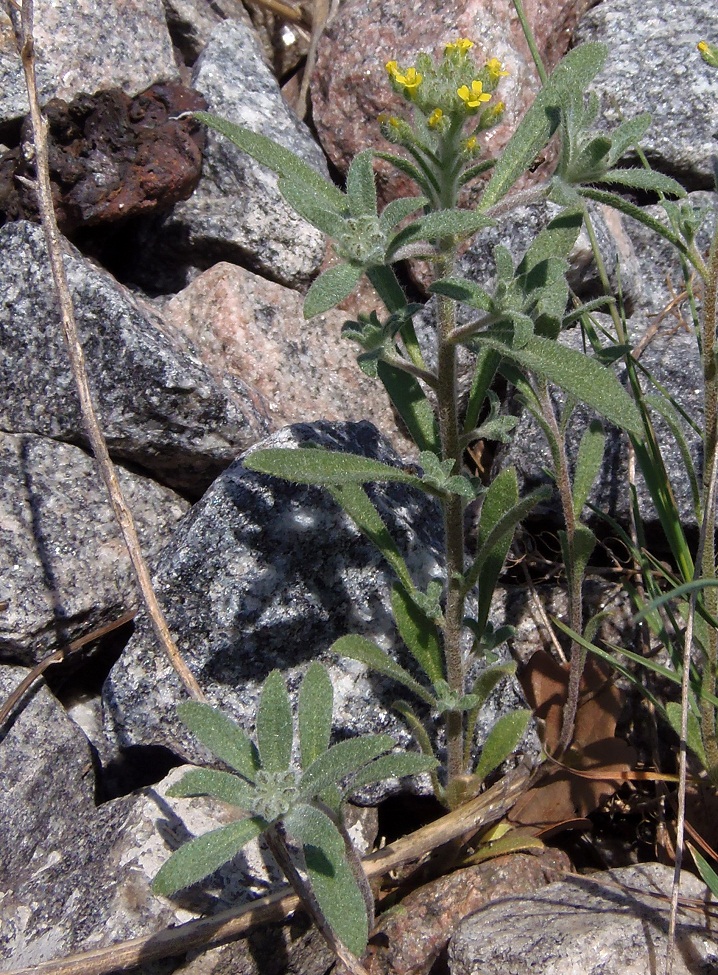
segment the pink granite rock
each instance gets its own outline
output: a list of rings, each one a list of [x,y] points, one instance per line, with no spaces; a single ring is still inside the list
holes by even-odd
[[[406,454],[411,444],[400,432],[381,384],[366,377],[356,364],[355,351],[359,348],[339,335],[347,314],[335,310],[305,322],[302,312],[303,299],[299,293],[260,277],[236,265],[221,262],[198,277],[166,305],[164,319],[191,339],[206,365],[219,381],[227,374],[237,376],[263,398],[274,427],[320,419],[347,421],[370,420],[389,438],[400,454]]]
[[[410,66],[419,50],[440,54],[446,42],[465,36],[475,41],[477,61],[497,56],[512,72],[499,89],[501,98],[507,105],[503,122],[485,136],[487,153],[494,154],[504,146],[538,90],[538,77],[511,0],[428,0],[409,6],[401,0],[347,0],[323,37],[312,82],[313,118],[324,150],[340,171],[345,172],[353,156],[362,148],[392,149],[381,136],[376,118],[382,111],[405,113],[408,105],[390,89],[384,65],[393,58],[402,66]],[[591,0],[525,0],[526,11],[547,68],[552,69],[566,51],[578,19],[591,4]],[[417,192],[414,185],[382,163],[377,163],[380,193],[384,201]],[[538,178],[551,161],[546,160],[535,173]]]

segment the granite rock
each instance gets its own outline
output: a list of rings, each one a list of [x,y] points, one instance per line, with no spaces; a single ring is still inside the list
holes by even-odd
[[[306,283],[321,265],[325,246],[322,234],[302,219],[280,198],[275,175],[257,164],[217,132],[207,132],[207,145],[202,178],[191,199],[177,205],[172,214],[144,232],[134,273],[139,283],[151,290],[156,284],[150,275],[158,259],[177,262],[173,280],[164,290],[178,290],[186,284],[190,266],[204,269],[221,260],[241,264],[269,278],[290,286]],[[285,104],[252,29],[237,21],[225,21],[215,28],[193,71],[192,86],[204,96],[212,113],[266,135],[297,154],[326,175],[325,159],[309,132]]]
[[[358,347],[340,336],[347,315],[337,310],[304,321],[300,294],[234,265],[219,263],[198,277],[164,307],[163,318],[187,336],[219,383],[228,374],[236,376],[262,395],[273,427],[319,419],[347,421],[368,420],[380,428],[402,454],[415,450],[413,443],[399,429],[388,398],[379,382],[369,379],[355,363]]]
[[[175,47],[181,52],[186,64],[193,65],[206,45],[214,28],[225,19],[238,19],[249,25],[249,16],[241,0],[219,0],[210,5],[202,0],[163,0],[167,24]]]
[[[160,329],[162,322],[115,280],[67,246],[65,263],[92,386],[111,456],[135,464],[171,487],[197,497],[240,451],[259,439],[265,430],[265,419],[252,391],[235,379],[220,387],[187,344]],[[0,229],[0,246],[3,252],[3,277],[0,286],[0,344],[3,350],[0,374],[5,395],[0,410],[0,426],[17,433],[34,433],[82,445],[87,444],[63,340],[42,230],[37,226],[20,221]]]
[[[641,142],[647,156],[656,169],[674,176],[695,189],[713,187],[713,159],[718,149],[718,73],[702,61],[695,44],[703,39],[714,42],[718,32],[718,8],[698,0],[604,0],[583,16],[576,33],[576,42],[606,41],[609,52],[608,61],[590,87],[599,95],[601,104],[600,121],[610,130],[622,121],[647,111],[653,116],[653,125]]]
[[[419,50],[440,53],[446,43],[463,35],[476,41],[477,59],[498,57],[512,73],[502,83],[501,98],[507,106],[503,121],[484,138],[489,155],[497,153],[505,144],[539,89],[536,72],[517,18],[510,4],[497,0],[441,0],[426,0],[410,7],[398,0],[350,0],[341,6],[321,41],[311,87],[313,118],[323,147],[336,167],[345,173],[352,158],[361,150],[370,147],[392,150],[380,135],[376,117],[382,112],[406,113],[407,103],[394,94],[387,80],[384,65],[390,58],[405,66],[412,63]],[[527,14],[548,67],[553,67],[567,50],[577,18],[587,5],[586,0],[554,0],[548,3],[527,2]],[[378,163],[379,188],[382,201],[417,193],[415,185],[383,163]],[[536,179],[540,178],[550,160],[536,170]]]
[[[0,437],[0,601],[8,603],[0,615],[0,659],[26,664],[36,663],[43,657],[85,633],[106,625],[137,605],[138,599],[130,562],[105,489],[91,457],[80,448],[43,437],[2,433]],[[117,467],[120,485],[134,517],[146,559],[154,561],[175,525],[190,506],[185,500],[150,479]]]
[[[134,96],[156,82],[176,79],[178,75],[161,0],[109,0],[100,4],[86,0],[38,0],[34,5],[35,39],[39,96],[42,104],[52,98],[71,100],[80,93],[92,94],[101,89],[118,88]],[[26,115],[28,107],[24,78],[9,18],[4,8],[0,13],[0,123]]]
[[[508,971],[518,975],[539,971],[560,975],[647,975],[661,970],[666,954],[672,867],[655,863],[646,863],[588,876],[572,876],[544,888],[541,892],[522,896],[509,895],[490,904],[462,922],[448,949],[450,975],[505,975]],[[717,971],[718,957],[714,935],[699,912],[679,915],[674,966],[675,975],[692,975]],[[694,875],[682,872],[681,891],[684,896],[705,902],[708,891]]]

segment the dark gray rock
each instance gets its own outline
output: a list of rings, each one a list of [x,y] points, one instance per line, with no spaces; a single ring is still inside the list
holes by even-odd
[[[718,8],[701,0],[604,0],[583,16],[576,33],[575,42],[602,41],[608,44],[609,54],[605,67],[592,84],[601,101],[601,121],[608,129],[647,110],[653,117],[653,125],[641,142],[651,163],[659,170],[682,178],[694,188],[707,188],[713,185],[712,157],[718,149],[718,73],[702,61],[696,45],[702,38],[714,43],[718,33]]]
[[[197,497],[237,454],[262,436],[267,424],[251,391],[235,378],[221,388],[189,347],[171,332],[163,333],[161,320],[108,275],[67,246],[65,262],[91,385],[109,449],[114,458],[131,462],[176,489]],[[40,227],[22,222],[0,228],[0,249],[3,255],[3,275],[0,284],[0,380],[4,393],[0,410],[0,427],[16,433],[34,433],[81,445],[87,445],[68,361],[42,232]]]
[[[237,263],[290,287],[309,280],[320,267],[325,249],[323,235],[301,218],[280,198],[276,176],[250,159],[223,136],[209,130],[203,175],[191,199],[178,205],[170,216],[146,232],[140,261],[154,263],[158,247],[164,260],[172,256],[180,265],[206,268],[220,260]],[[325,159],[306,128],[284,102],[278,85],[265,60],[253,29],[237,21],[226,21],[216,27],[193,72],[192,85],[206,98],[211,113],[271,137],[326,175]],[[184,286],[178,267],[175,272],[174,291]],[[136,274],[143,285],[142,268],[137,266]]]
[[[107,494],[91,457],[79,448],[42,437],[0,433],[0,601],[8,603],[0,615],[0,658],[29,665],[77,637],[110,622],[138,604],[134,576]],[[184,499],[149,479],[118,467],[119,482],[135,520],[146,558],[152,562],[189,505]]]
[[[118,87],[131,96],[157,82],[175,79],[178,75],[161,0],[147,0],[140,3],[127,3],[122,0],[109,0],[100,4],[90,0],[38,0],[34,5],[35,34],[39,95],[41,103],[57,96],[69,101],[79,93],[93,94],[100,89]],[[0,16],[0,122],[24,116],[28,111],[25,83],[8,16],[4,8]]]
[[[647,863],[588,876],[572,876],[532,894],[505,897],[484,907],[463,922],[451,941],[448,954],[450,975],[526,975],[538,971],[561,975],[626,975],[648,975],[662,970],[667,949],[668,917],[673,868],[657,863]],[[693,975],[718,971],[718,953],[714,935],[699,912],[679,915],[674,966],[675,975]],[[681,878],[681,894],[702,903],[708,891],[696,877],[684,871]]]

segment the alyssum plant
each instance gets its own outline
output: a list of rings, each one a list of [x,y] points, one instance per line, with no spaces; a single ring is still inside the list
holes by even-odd
[[[520,498],[514,469],[503,470],[486,488],[465,474],[462,459],[467,446],[479,440],[508,441],[515,420],[502,414],[492,383],[499,374],[517,388],[547,435],[566,523],[562,538],[570,592],[572,629],[581,634],[581,583],[596,539],[580,518],[603,453],[603,433],[597,423],[587,430],[571,477],[562,436],[572,407],[581,400],[609,422],[641,437],[641,415],[607,363],[560,344],[559,335],[581,312],[568,312],[567,262],[592,198],[621,200],[604,187],[619,184],[676,195],[684,192],[673,180],[640,170],[614,168],[617,161],[648,127],[648,115],[622,125],[611,135],[590,133],[598,105],[583,93],[606,59],[604,46],[590,43],[571,52],[551,75],[498,160],[481,159],[480,134],[500,120],[504,106],[493,97],[506,71],[494,57],[477,68],[469,39],[448,43],[439,59],[421,53],[413,67],[386,64],[391,86],[405,98],[412,119],[384,116],[379,120],[385,137],[406,154],[376,153],[417,183],[420,195],[391,201],[379,214],[371,150],[359,153],[348,170],[345,193],[285,149],[265,137],[202,112],[196,115],[277,174],[283,197],[308,221],[334,239],[341,263],[322,274],[308,291],[303,312],[308,319],[337,305],[366,273],[386,307],[346,325],[346,334],[360,345],[359,366],[382,382],[418,448],[424,473],[415,474],[365,457],[308,448],[255,451],[245,462],[251,469],[301,483],[323,485],[379,549],[397,575],[391,601],[397,629],[421,676],[417,679],[373,642],[352,634],[337,640],[332,649],[392,678],[443,722],[446,762],[437,770],[439,747],[406,700],[396,704],[425,754],[390,754],[391,742],[382,736],[330,746],[326,704],[320,732],[309,730],[310,708],[303,702],[329,683],[312,664],[298,701],[302,774],[291,771],[292,713],[280,678],[269,675],[257,719],[257,749],[225,718],[203,705],[184,704],[181,716],[202,740],[239,774],[194,770],[173,790],[175,795],[215,794],[249,811],[253,818],[194,840],[174,854],[157,878],[157,888],[168,892],[207,875],[259,832],[269,833],[291,881],[318,906],[339,939],[360,955],[369,929],[359,881],[344,859],[339,798],[371,779],[431,769],[436,796],[451,809],[479,791],[484,780],[517,747],[530,714],[522,710],[498,720],[474,764],[473,743],[476,718],[489,693],[513,665],[489,665],[469,684],[469,674],[509,634],[506,626],[494,631],[489,619],[490,601],[516,528],[547,490]],[[420,591],[363,485],[374,480],[403,482],[437,499],[443,513],[445,544],[444,574]],[[490,291],[456,275],[457,245],[495,222],[493,216],[529,199],[552,199],[562,208],[537,237],[517,267],[505,247],[495,247],[496,282]],[[429,257],[435,272],[430,289],[436,301],[435,368],[428,367],[411,320],[421,306],[409,303],[391,265],[410,257]],[[557,131],[561,140],[560,162],[551,182],[528,193],[506,195]],[[562,747],[570,744],[584,648],[574,640]],[[457,350],[463,345],[475,354],[475,367],[466,413],[460,417],[457,392]],[[464,506],[479,496],[482,500],[476,555],[467,561],[464,538]],[[487,170],[493,170],[475,210],[459,206],[461,189]],[[551,384],[564,390],[568,403],[561,417],[556,417],[549,392]],[[294,864],[284,841],[285,830],[299,843],[304,855]],[[458,324],[457,305],[468,308],[469,323]],[[466,615],[472,597],[477,611]]]

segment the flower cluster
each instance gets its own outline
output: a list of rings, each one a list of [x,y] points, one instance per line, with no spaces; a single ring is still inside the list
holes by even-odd
[[[393,88],[416,108],[415,128],[394,116],[381,115],[379,119],[384,136],[391,142],[409,147],[427,130],[436,146],[438,140],[449,134],[456,139],[468,120],[478,116],[471,132],[464,138],[460,148],[464,154],[473,155],[479,151],[476,134],[497,124],[505,108],[502,102],[489,103],[502,78],[509,74],[497,58],[491,58],[479,70],[469,53],[475,44],[467,38],[461,38],[446,45],[441,59],[435,60],[425,52],[419,53],[414,66],[403,68],[394,59],[385,64]]]

